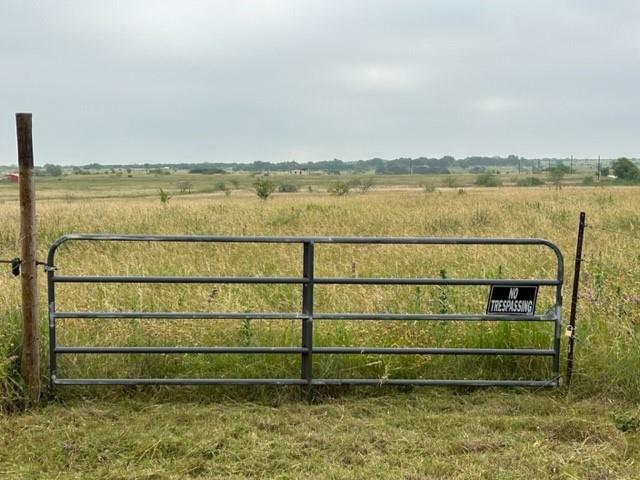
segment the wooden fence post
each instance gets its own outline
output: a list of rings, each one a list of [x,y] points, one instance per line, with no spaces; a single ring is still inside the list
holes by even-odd
[[[21,264],[22,312],[22,349],[21,368],[26,387],[26,398],[27,404],[32,405],[38,402],[40,397],[40,375],[37,303],[36,224],[33,148],[32,143],[32,115],[28,113],[16,113],[16,120],[19,174],[20,214]]]

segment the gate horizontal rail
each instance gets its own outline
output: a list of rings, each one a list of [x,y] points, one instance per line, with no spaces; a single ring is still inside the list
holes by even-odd
[[[195,378],[148,378],[126,379],[97,378],[95,379],[57,379],[56,385],[139,385],[277,385],[281,386],[288,385],[314,386],[327,385],[381,386],[386,385],[413,386],[456,386],[479,387],[515,387],[542,388],[556,385],[547,380],[465,380],[433,379],[312,379],[310,382],[304,379],[278,379],[226,378],[203,379]]]
[[[106,234],[68,234],[54,241],[49,250],[47,265],[50,355],[50,384],[52,388],[58,385],[122,385],[143,384],[166,385],[228,385],[233,384],[256,385],[345,385],[503,386],[543,387],[559,385],[559,371],[562,293],[564,273],[563,256],[558,247],[548,240],[532,238],[452,238],[430,237],[277,237],[120,235]],[[299,244],[303,246],[301,277],[243,276],[132,276],[60,275],[56,273],[55,255],[58,248],[67,241],[236,243]],[[351,278],[314,276],[314,248],[315,244],[416,245],[537,245],[549,248],[556,256],[556,278],[528,279],[453,278]],[[289,284],[302,286],[301,312],[158,312],[136,311],[56,311],[56,283],[222,284]],[[314,312],[314,285],[428,285],[451,286],[555,286],[555,305],[543,315],[466,314],[460,313],[426,314],[327,312]],[[297,347],[214,347],[176,346],[168,347],[58,346],[56,342],[56,323],[57,319],[84,319],[107,320],[136,319],[169,320],[301,320],[301,345]],[[504,322],[554,322],[553,338],[549,349],[527,348],[446,348],[314,346],[313,341],[313,320],[332,321],[421,321]],[[57,356],[73,354],[188,354],[292,354],[301,356],[301,378],[59,378],[57,371]],[[552,373],[550,378],[518,380],[488,379],[423,379],[313,378],[313,354],[428,355],[526,356],[552,357]]]
[[[54,351],[58,354],[76,354],[80,353],[111,354],[121,353],[142,354],[223,353],[236,353],[240,354],[249,353],[278,354],[303,353],[311,352],[321,354],[416,354],[431,355],[435,354],[446,355],[533,355],[552,356],[555,351],[544,349],[503,349],[481,348],[431,348],[409,347],[314,347],[313,349],[296,347],[155,347],[83,347],[70,346],[72,347],[57,347]]]
[[[239,284],[308,284],[312,282],[307,279],[291,277],[195,277],[173,276],[53,276],[54,281],[60,283],[151,283],[174,284],[208,284],[212,283]],[[460,286],[483,285],[492,285],[496,283],[495,279],[447,279],[425,278],[324,278],[320,277],[313,280],[314,284],[321,284],[380,285],[453,285]],[[533,285],[552,286],[559,285],[558,280],[528,280],[502,279],[499,284],[507,286],[526,286]]]
[[[132,319],[205,320],[230,320],[237,319],[248,320],[252,319],[271,320],[292,320],[309,318],[310,315],[291,313],[267,312],[228,313],[222,312],[88,312],[73,311],[75,312],[55,312],[55,318],[96,319]],[[318,313],[312,316],[317,320],[399,320],[422,321],[521,321],[542,321],[551,322],[555,321],[555,317],[548,315],[533,315],[529,316],[501,315],[445,314],[388,314],[336,313]]]

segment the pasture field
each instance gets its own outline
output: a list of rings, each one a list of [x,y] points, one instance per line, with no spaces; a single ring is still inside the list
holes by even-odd
[[[207,175],[125,176],[96,175],[38,179],[38,222],[40,259],[55,238],[73,232],[176,234],[350,236],[493,236],[546,238],[559,245],[566,259],[564,318],[568,318],[578,211],[586,210],[588,224],[578,318],[578,339],[573,386],[548,391],[384,388],[318,389],[314,405],[305,404],[296,388],[63,388],[43,407],[19,414],[19,283],[6,269],[0,273],[0,409],[0,474],[12,478],[52,478],[300,478],[640,478],[640,187],[585,186],[545,187],[472,188],[473,177],[456,177],[454,185],[444,185],[441,176],[388,177],[368,192],[336,197],[325,192],[332,179],[304,177],[300,193],[275,194],[263,202],[250,189],[252,177],[240,177],[229,195],[214,191],[218,179]],[[295,276],[302,270],[299,246],[147,245],[75,242],[61,248],[55,264],[63,274],[254,275]],[[316,276],[413,276],[553,278],[554,258],[541,247],[490,247],[326,246],[316,249]],[[60,285],[57,302],[60,310],[300,311],[299,286],[156,286]],[[66,345],[202,345],[299,346],[298,321],[96,321],[68,319],[59,323],[59,343]],[[316,323],[316,345],[520,347],[549,348],[551,324],[400,322],[341,322]],[[60,358],[58,370],[65,377],[207,376],[246,377],[299,375],[298,356],[94,356],[70,355]],[[341,356],[314,357],[315,376],[387,378],[534,378],[549,375],[549,361],[524,357],[478,359],[473,357]],[[316,312],[483,312],[487,289],[474,287],[323,287],[316,292]],[[19,249],[17,186],[5,184],[0,185],[0,259],[16,256]],[[40,275],[40,300],[43,373],[47,363],[45,275]],[[552,303],[552,292],[542,288],[538,302],[538,314]],[[193,194],[179,194],[175,184],[185,178],[193,183]],[[175,194],[165,205],[159,201],[159,187]],[[434,191],[420,187],[425,183],[439,187]]]
[[[248,174],[188,174],[182,170],[168,175],[158,174],[148,174],[139,172],[115,174],[110,173],[82,175],[65,175],[61,177],[37,177],[38,200],[78,200],[88,198],[96,199],[140,198],[158,195],[159,188],[178,194],[180,193],[179,184],[184,183],[191,184],[191,194],[223,194],[218,190],[222,183],[237,196],[251,190],[256,177]],[[309,192],[309,187],[315,192],[324,192],[337,181],[348,182],[355,180],[372,179],[377,189],[421,188],[425,186],[451,188],[463,188],[472,186],[478,175],[466,173],[457,173],[446,175],[392,175],[344,174],[339,176],[326,174],[320,175],[294,175],[273,173],[266,178],[277,184],[285,183],[294,184],[302,191]],[[517,175],[503,172],[499,177],[504,186],[514,185],[519,179],[534,178],[543,181],[547,178],[543,173]],[[582,170],[571,175],[567,174],[562,182],[569,184],[581,184],[586,176],[593,179],[593,171]],[[0,181],[0,201],[10,201],[15,199],[15,189],[5,181]]]

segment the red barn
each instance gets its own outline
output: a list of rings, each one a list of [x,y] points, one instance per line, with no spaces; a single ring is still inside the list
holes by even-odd
[[[19,181],[19,174],[17,173],[10,173],[5,175],[10,182],[14,183],[18,183]]]

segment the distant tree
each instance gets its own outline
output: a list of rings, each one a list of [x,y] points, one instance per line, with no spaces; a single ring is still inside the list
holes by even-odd
[[[191,193],[191,192],[193,185],[191,182],[183,181],[178,183],[178,187],[181,193]]]
[[[554,171],[559,171],[565,174],[571,173],[571,168],[568,166],[562,163],[557,163],[556,165],[547,169],[550,172],[556,170]]]
[[[602,167],[600,171],[601,175],[605,177],[606,177],[610,174],[610,170],[609,167]]]
[[[583,177],[582,182],[583,185],[592,185],[594,182],[594,176],[592,175],[587,175]]]
[[[297,184],[286,182],[283,182],[279,183],[277,188],[278,192],[283,193],[291,193],[298,192],[299,188]]]
[[[63,175],[63,171],[61,166],[52,164],[45,164],[44,167],[44,171],[45,175],[50,176],[58,177]]]
[[[258,177],[254,183],[254,188],[259,198],[263,200],[267,200],[270,195],[274,192],[277,187],[275,183],[263,177]]]
[[[492,187],[496,187],[502,184],[500,180],[496,175],[485,173],[477,176],[474,183],[479,186]]]
[[[230,183],[231,183],[234,189],[238,189],[240,184],[239,180],[236,178],[232,178],[231,180],[230,178]]]
[[[350,182],[338,181],[329,187],[328,192],[333,195],[339,196],[343,196],[348,194],[351,188]]]
[[[559,166],[557,167],[553,167],[548,171],[548,175],[550,182],[554,184],[557,190],[561,188],[561,182],[563,179],[566,172],[565,169]]]
[[[622,180],[633,181],[640,180],[640,170],[632,161],[627,158],[622,157],[616,160],[611,166],[616,177]]]
[[[516,181],[516,185],[524,187],[544,185],[544,181],[536,177],[524,177],[526,178],[521,178]]]
[[[445,177],[444,183],[446,187],[453,188],[457,185],[456,178],[452,176],[447,176],[449,177]]]
[[[159,190],[159,197],[162,205],[165,207],[172,196],[172,195],[167,192],[165,192],[161,187]]]
[[[193,174],[225,174],[227,173],[224,169],[206,166],[203,167],[196,167],[189,169],[188,173]]]
[[[227,196],[231,195],[231,191],[228,187],[225,182],[221,180],[221,181],[216,182],[216,183],[213,188],[214,188],[214,191],[223,193]]]
[[[357,184],[356,182],[353,186],[358,189],[361,193],[365,193],[371,189],[375,183],[374,179],[371,177],[365,177],[361,179],[357,179]]]

